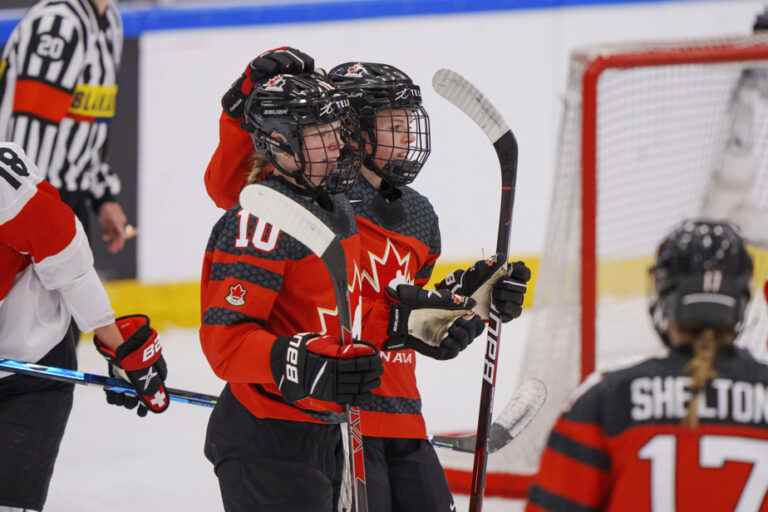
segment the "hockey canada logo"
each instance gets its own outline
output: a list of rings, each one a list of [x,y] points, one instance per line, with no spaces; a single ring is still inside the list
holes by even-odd
[[[366,70],[364,66],[360,63],[355,63],[348,67],[344,75],[348,77],[358,78],[362,78],[366,74]]]
[[[263,84],[262,88],[267,91],[282,92],[286,83],[285,79],[283,75],[278,75],[268,80],[268,81]]]
[[[229,288],[229,295],[225,299],[228,303],[234,306],[242,306],[246,303],[244,298],[247,292],[247,291],[241,284],[237,283]]]

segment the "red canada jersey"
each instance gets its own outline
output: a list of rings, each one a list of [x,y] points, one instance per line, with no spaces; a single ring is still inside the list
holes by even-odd
[[[344,409],[337,404],[309,398],[291,404],[283,400],[272,375],[270,357],[273,344],[277,337],[312,332],[340,335],[335,296],[331,279],[322,261],[305,246],[289,235],[251,215],[237,206],[226,212],[214,227],[207,247],[202,271],[201,292],[202,321],[200,335],[203,350],[215,373],[230,384],[233,394],[256,417],[322,423],[336,423],[344,420]],[[333,196],[334,212],[328,212],[280,178],[273,176],[262,182],[301,203],[342,237],[342,244],[346,257],[354,336],[359,337],[360,314],[360,289],[355,280],[360,243],[351,207],[344,196]]]
[[[396,277],[423,286],[428,282],[441,247],[438,219],[429,201],[409,187],[403,187],[399,198],[388,201],[361,176],[348,195],[354,211],[360,237],[359,272],[349,281],[362,287],[362,339],[374,343],[380,348],[386,339],[389,310],[391,303],[386,297],[386,287]],[[384,368],[381,386],[373,391],[373,398],[360,405],[362,413],[362,428],[365,435],[376,437],[426,438],[426,430],[421,411],[421,401],[416,382],[416,353],[412,350],[381,351]],[[206,190],[214,202],[221,208],[230,208],[237,204],[239,193],[244,185],[253,148],[250,137],[229,114],[221,113],[219,143],[208,165],[205,175]]]
[[[409,187],[402,187],[387,199],[365,179],[361,177],[348,194],[356,219],[361,239],[360,273],[357,277],[361,283],[363,297],[362,338],[381,348],[386,339],[391,301],[387,296],[386,287],[395,280],[424,286],[430,278],[435,262],[439,256],[441,242],[437,216],[428,200]],[[371,437],[426,438],[427,433],[421,411],[421,400],[416,381],[416,352],[411,349],[380,352],[384,369],[381,386],[373,390],[373,396],[360,404],[364,434]]]
[[[581,386],[574,402],[555,424],[542,458],[539,472],[530,490],[527,511],[572,510],[714,512],[739,511],[768,512],[768,365],[757,362],[747,351],[736,349],[719,354],[715,366],[717,374],[699,398],[699,428],[693,429],[680,423],[687,413],[686,407],[691,398],[690,379],[684,372],[690,357],[674,351],[664,358],[653,358],[634,366],[602,375],[596,373]]]
[[[205,183],[206,191],[217,206],[224,209],[229,209],[234,207],[238,204],[240,192],[246,184],[246,179],[249,174],[253,150],[253,143],[248,133],[241,128],[238,121],[227,114],[222,112],[220,116],[219,127],[219,142],[206,169],[205,176]]]

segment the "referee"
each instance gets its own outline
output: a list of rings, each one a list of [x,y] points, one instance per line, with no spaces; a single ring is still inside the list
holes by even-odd
[[[113,0],[39,0],[23,17],[12,33],[3,50],[0,62],[0,139],[17,143],[37,165],[48,181],[59,190],[62,198],[74,211],[88,234],[90,211],[97,216],[108,251],[113,254],[121,251],[125,242],[126,217],[117,197],[120,191],[120,180],[105,162],[110,123],[114,117],[118,89],[117,78],[123,43],[122,21]]]

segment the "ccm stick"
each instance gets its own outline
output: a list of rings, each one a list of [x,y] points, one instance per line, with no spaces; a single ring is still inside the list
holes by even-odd
[[[510,235],[517,173],[518,147],[514,135],[499,112],[479,90],[459,74],[442,68],[433,75],[433,87],[436,92],[471,118],[484,132],[492,142],[500,163],[501,177],[501,199],[496,252],[505,262],[508,258]],[[492,414],[498,358],[501,339],[501,323],[498,311],[491,305],[490,311],[476,439],[469,512],[481,512],[486,479],[489,433],[491,429]]]
[[[323,261],[333,284],[339,318],[342,343],[352,343],[351,319],[346,272],[346,261],[339,237],[318,218],[303,206],[292,199],[274,190],[259,184],[244,187],[240,195],[240,206],[251,214],[272,224],[306,246]],[[352,512],[368,512],[367,487],[359,407],[347,406],[349,444],[350,448],[349,462],[352,473]]]

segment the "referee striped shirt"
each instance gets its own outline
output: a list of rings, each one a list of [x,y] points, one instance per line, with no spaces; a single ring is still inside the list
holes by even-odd
[[[120,188],[119,179],[105,162],[109,125],[115,114],[117,91],[117,75],[122,49],[123,34],[120,14],[111,2],[105,14],[100,16],[91,0],[41,0],[24,15],[5,45],[0,62],[0,140],[12,141],[20,145],[52,185],[68,192],[82,192],[91,198],[96,208],[105,201],[114,199]]]

